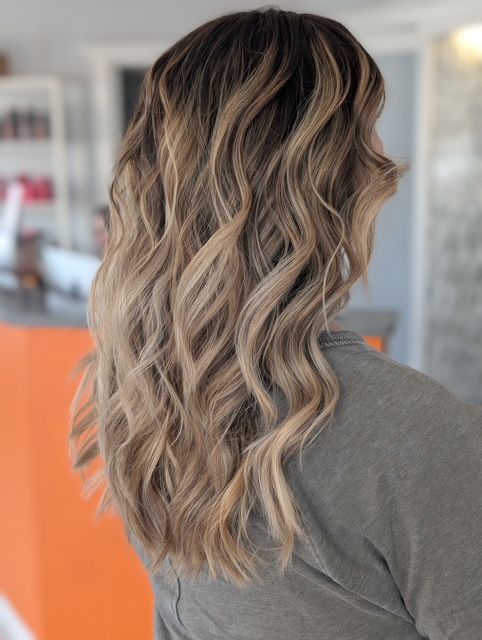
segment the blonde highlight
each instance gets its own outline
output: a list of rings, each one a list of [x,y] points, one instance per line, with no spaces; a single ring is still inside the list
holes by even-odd
[[[271,8],[226,14],[193,30],[162,54],[146,74],[137,108],[125,135],[110,188],[109,242],[93,284],[89,304],[89,325],[96,348],[78,364],[83,376],[72,405],[70,442],[74,467],[84,475],[97,458],[103,466],[85,483],[89,493],[103,485],[99,513],[113,507],[148,555],[153,573],[168,555],[177,572],[194,577],[206,566],[214,578],[220,570],[225,577],[240,585],[259,578],[247,524],[255,507],[264,514],[274,540],[280,545],[280,571],[288,566],[296,538],[305,536],[297,508],[283,470],[287,458],[302,451],[332,419],[340,396],[339,382],[317,339],[348,302],[353,282],[365,277],[372,253],[375,219],[383,203],[394,194],[403,168],[373,147],[373,133],[385,99],[383,79],[374,61],[347,29],[332,19]],[[278,388],[287,400],[287,414],[281,417],[272,392]]]

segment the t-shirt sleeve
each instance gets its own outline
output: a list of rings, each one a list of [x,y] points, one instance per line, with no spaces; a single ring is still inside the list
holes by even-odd
[[[403,445],[393,460],[393,468],[389,475],[391,484],[382,517],[373,520],[371,533],[375,542],[381,549],[407,609],[413,617],[418,632],[431,640],[480,640],[482,636],[482,408],[449,394],[441,394],[429,412],[416,418],[416,412],[408,417],[415,423],[419,418],[423,423],[405,433]]]

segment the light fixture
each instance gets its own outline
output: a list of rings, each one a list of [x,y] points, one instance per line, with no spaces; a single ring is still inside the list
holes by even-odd
[[[458,29],[453,33],[454,40],[457,46],[466,51],[482,57],[482,23],[478,23],[476,24],[471,24]]]

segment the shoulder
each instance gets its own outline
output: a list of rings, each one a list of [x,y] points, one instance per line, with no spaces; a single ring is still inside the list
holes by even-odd
[[[371,422],[379,435],[385,431],[390,438],[394,435],[393,430],[402,432],[414,429],[420,433],[443,427],[444,424],[462,422],[467,420],[478,422],[482,421],[482,407],[466,400],[432,377],[418,370],[394,360],[366,344],[360,345],[343,346],[326,352],[338,376],[341,387],[341,396],[338,411],[339,419],[345,418],[351,421],[356,417],[358,424],[363,417]]]
[[[482,407],[468,402],[428,375],[396,361],[366,345],[341,345],[326,350],[326,354],[339,378],[341,389],[340,399],[332,422],[322,429],[303,454],[300,462],[291,462],[290,473],[301,501],[309,500],[313,510],[325,509],[348,522],[368,523],[378,516],[381,509],[398,495],[401,499],[416,490],[419,483],[435,483],[447,473],[458,473],[465,463],[469,467],[478,464],[482,450]]]
[[[289,473],[309,542],[309,562],[328,573],[333,579],[372,600],[379,597],[381,585],[386,598],[392,584],[425,637],[442,629],[453,630],[453,637],[459,637],[462,628],[478,630],[477,601],[480,597],[479,576],[474,569],[480,556],[480,531],[482,527],[482,464],[482,408],[463,399],[429,376],[360,344],[327,349],[326,353],[341,381],[341,397],[330,429],[322,429],[302,458],[290,461]],[[463,616],[453,615],[463,610]]]

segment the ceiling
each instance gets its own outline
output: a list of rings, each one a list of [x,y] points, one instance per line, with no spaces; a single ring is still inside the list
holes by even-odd
[[[256,2],[248,0],[159,0],[70,0],[16,0],[5,5],[0,22],[0,49],[11,54],[13,72],[33,72],[71,70],[81,62],[80,47],[88,43],[122,42],[126,40],[142,42],[148,40],[173,41],[204,21],[227,12],[250,9],[265,6],[263,0]],[[366,44],[373,49],[402,49],[410,45],[414,38],[423,37],[428,33],[440,32],[470,21],[482,21],[482,0],[278,0],[274,5],[284,9],[322,14],[341,20]]]
[[[225,12],[257,8],[265,3],[245,0],[179,0],[175,2],[168,0],[84,0],[80,2],[73,0],[17,0],[7,4],[2,12],[0,24],[0,39],[9,39],[10,34],[21,33],[25,38],[43,33],[61,37],[72,36],[90,38],[102,38],[180,35],[205,20]],[[274,4],[284,9],[318,13],[342,18],[366,28],[378,29],[382,26],[429,26],[431,22],[437,22],[449,16],[477,14],[482,18],[482,2],[477,0],[279,0]]]

